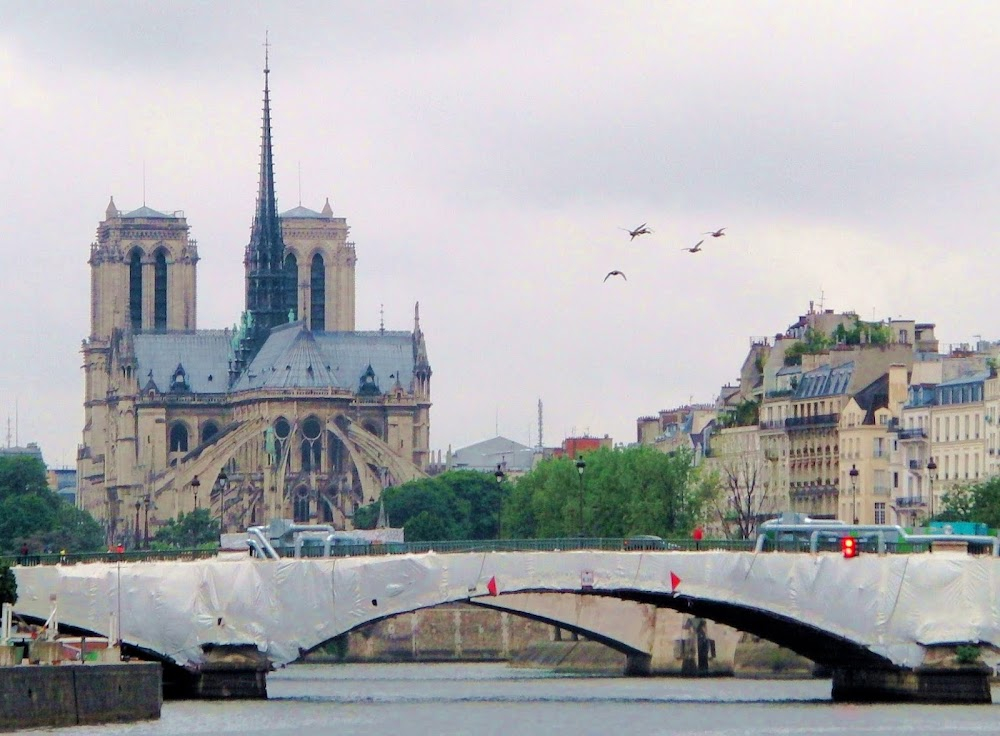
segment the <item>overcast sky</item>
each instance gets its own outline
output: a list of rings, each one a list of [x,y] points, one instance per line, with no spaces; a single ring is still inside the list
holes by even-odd
[[[279,208],[331,206],[348,221],[357,250],[357,329],[377,329],[383,304],[386,329],[412,329],[413,306],[418,300],[432,367],[431,447],[457,448],[499,433],[524,443],[537,442],[537,400],[544,401],[546,445],[575,432],[634,442],[636,417],[688,402],[712,402],[722,384],[735,380],[751,338],[781,332],[814,302],[870,318],[903,317],[936,323],[943,344],[1000,338],[997,283],[1000,198],[1000,4],[994,2],[583,2],[122,2],[0,2],[0,270],[5,364],[0,374],[0,420],[19,412],[18,440],[39,442],[50,465],[74,464],[83,423],[80,343],[89,331],[88,251],[110,196],[127,212],[144,202],[157,210],[183,210],[199,247],[198,327],[221,328],[234,323],[243,307],[243,265],[257,185],[264,33],[269,32],[273,130]],[[695,255],[682,251],[719,226],[728,230]],[[620,229],[645,223],[654,231],[633,241]],[[612,268],[628,276],[602,281]]]

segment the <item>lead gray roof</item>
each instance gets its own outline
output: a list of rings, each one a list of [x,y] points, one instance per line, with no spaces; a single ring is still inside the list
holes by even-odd
[[[143,206],[121,216],[124,218],[161,218],[174,219],[173,215],[163,213],[143,205]]]
[[[240,391],[262,388],[332,388],[357,391],[363,373],[371,366],[381,393],[387,392],[398,382],[409,391],[414,371],[413,340],[412,333],[401,331],[341,332],[310,332],[301,321],[275,328],[251,363],[237,379],[231,390]],[[139,333],[134,336],[134,350],[139,387],[146,390],[151,380],[158,391],[169,394],[178,365],[183,368],[188,391],[193,394],[221,394],[229,392],[228,371],[234,356],[231,345],[233,334],[230,330],[200,330],[195,332]]]
[[[232,352],[230,347],[231,333],[227,330],[201,330],[192,332],[150,333],[139,333],[134,336],[134,352],[137,365],[136,374],[140,388],[146,388],[151,378],[160,392],[169,392],[173,376],[179,364],[183,367],[190,393],[215,394],[228,392],[228,370]]]
[[[273,329],[264,345],[233,387],[234,391],[262,388],[335,388],[357,391],[362,374],[371,366],[381,393],[388,392],[397,381],[406,389],[410,387],[414,365],[412,333],[407,332],[385,331],[361,332],[313,332],[306,330],[300,321]]]

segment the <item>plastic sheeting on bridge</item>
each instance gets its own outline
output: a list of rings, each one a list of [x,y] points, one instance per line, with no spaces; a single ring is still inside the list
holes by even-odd
[[[186,562],[104,563],[15,569],[19,588],[18,613],[45,619],[51,610],[50,595],[57,595],[59,622],[106,636],[112,614],[120,619],[122,641],[150,650],[183,665],[195,667],[203,660],[202,644],[254,644],[278,666],[330,639],[374,619],[450,601],[486,595],[492,579],[498,593],[532,591],[672,594],[677,580],[676,593],[687,597],[735,604],[803,622],[857,643],[903,667],[920,665],[926,645],[977,642],[1000,646],[1000,559],[951,553],[889,556],[864,555],[849,561],[833,553],[807,554],[702,552],[577,552],[429,554],[361,558],[262,560],[239,557]]]

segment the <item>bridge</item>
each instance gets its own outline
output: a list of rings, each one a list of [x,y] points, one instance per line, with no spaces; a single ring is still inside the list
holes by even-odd
[[[376,620],[448,602],[468,601],[547,621],[641,657],[655,647],[658,609],[672,609],[725,624],[777,643],[832,669],[834,700],[897,700],[943,702],[990,702],[989,676],[1000,661],[1000,558],[951,552],[899,555],[865,555],[849,560],[836,553],[799,554],[711,551],[583,551],[431,553],[375,557],[261,560],[242,554],[182,562],[108,562],[15,568],[19,593],[16,614],[44,620],[56,604],[60,624],[74,632],[109,635],[115,626],[124,645],[187,674],[192,694],[211,697],[266,693],[264,680],[267,669],[289,663],[339,635]],[[639,626],[635,616],[618,615],[631,605],[647,612]]]

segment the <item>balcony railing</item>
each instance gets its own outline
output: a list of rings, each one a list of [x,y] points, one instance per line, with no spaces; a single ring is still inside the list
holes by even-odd
[[[926,439],[927,437],[926,431],[922,428],[910,428],[906,429],[898,429],[898,440],[907,440]]]
[[[763,430],[783,429],[785,425],[785,419],[779,419],[777,420],[767,420],[759,422],[759,428]]]
[[[839,414],[828,414],[799,417],[793,417],[785,419],[785,427],[790,429],[793,428],[799,428],[821,426],[836,426],[839,421]]]
[[[836,486],[830,485],[821,485],[813,484],[791,489],[789,493],[791,497],[796,499],[809,498],[837,494],[838,490]]]
[[[922,497],[906,497],[896,498],[896,508],[917,508],[924,507],[926,504]]]

